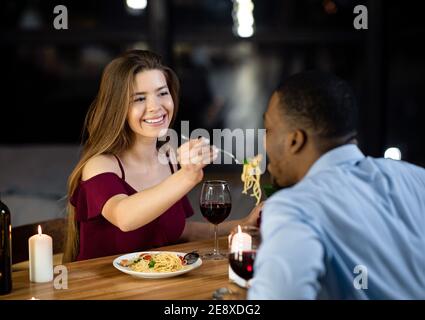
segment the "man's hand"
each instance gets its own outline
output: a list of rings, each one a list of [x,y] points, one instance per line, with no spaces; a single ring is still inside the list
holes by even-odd
[[[264,202],[265,201],[261,202],[256,206],[254,207],[247,217],[242,220],[244,225],[257,226],[257,222],[260,216],[264,203]]]

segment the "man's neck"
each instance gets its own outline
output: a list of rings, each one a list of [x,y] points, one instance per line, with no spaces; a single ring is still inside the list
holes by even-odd
[[[308,150],[302,158],[302,161],[301,158],[298,165],[297,180],[298,182],[302,180],[313,165],[313,164],[324,154],[319,152],[314,148],[311,149],[313,150]]]
[[[317,152],[320,153],[320,156],[335,148],[348,144],[357,144],[357,133],[354,132],[343,136],[341,137],[333,138],[329,138],[317,137],[314,139]]]
[[[307,173],[316,161],[322,156],[326,153],[334,149],[344,145],[351,144],[357,144],[356,134],[350,134],[345,136],[336,138],[328,139],[321,138],[320,139],[315,139],[315,143],[310,144],[305,151],[305,153],[300,160],[299,165],[298,181],[300,181]]]

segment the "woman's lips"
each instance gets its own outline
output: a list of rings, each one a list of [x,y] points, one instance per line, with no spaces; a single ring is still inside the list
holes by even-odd
[[[155,127],[163,125],[165,123],[167,116],[166,114],[165,114],[161,116],[156,118],[144,119],[143,122],[144,124]]]

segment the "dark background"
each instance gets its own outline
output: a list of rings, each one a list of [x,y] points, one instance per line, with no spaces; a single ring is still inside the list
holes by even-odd
[[[242,123],[252,128],[262,127],[261,116],[266,106],[268,97],[279,79],[301,70],[318,69],[331,71],[348,80],[355,89],[361,110],[360,127],[360,145],[367,154],[381,157],[388,146],[400,147],[405,160],[424,165],[425,153],[422,141],[425,135],[424,116],[424,45],[425,31],[420,1],[415,1],[285,0],[254,1],[255,34],[247,39],[238,38],[232,31],[232,14],[233,2],[229,0],[162,0],[148,1],[148,7],[136,15],[129,12],[125,1],[22,1],[2,0],[0,22],[2,88],[1,117],[2,129],[0,143],[10,145],[34,143],[40,144],[79,143],[83,119],[89,105],[96,93],[103,67],[118,54],[129,48],[146,48],[159,52],[177,72],[182,82],[182,98],[180,118],[191,120],[191,127],[220,128],[224,126],[233,129]],[[369,30],[355,30],[353,26],[353,9],[356,4],[366,4],[369,14]],[[69,30],[54,30],[53,25],[53,9],[58,3],[68,7]],[[244,107],[238,106],[239,98],[250,100]],[[242,115],[238,122],[235,112]],[[240,78],[233,78],[241,70]],[[242,69],[249,64],[252,68]]]

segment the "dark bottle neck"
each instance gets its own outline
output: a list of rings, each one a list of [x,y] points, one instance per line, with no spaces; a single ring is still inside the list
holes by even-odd
[[[10,211],[6,204],[1,201],[1,198],[0,200],[0,207],[3,212],[4,210],[4,213],[10,213]]]

